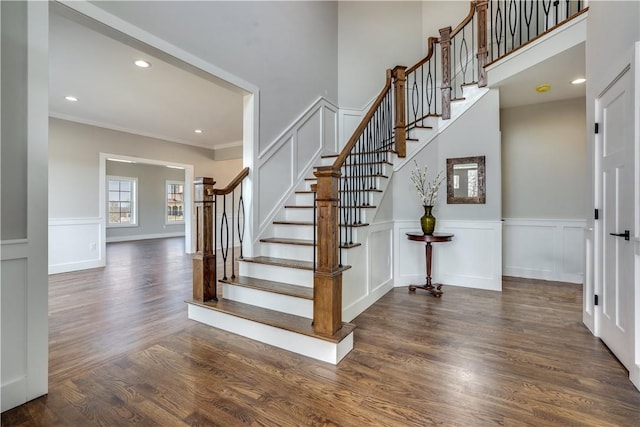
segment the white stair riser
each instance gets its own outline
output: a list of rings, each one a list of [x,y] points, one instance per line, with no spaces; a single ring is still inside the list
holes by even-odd
[[[301,239],[308,240],[312,241],[314,237],[314,227],[310,225],[309,226],[295,225],[288,225],[276,224],[274,227],[274,231],[273,236],[279,238],[284,238]],[[353,227],[353,241],[358,242],[357,238],[358,228],[360,227]],[[341,233],[344,233],[343,229],[341,226]],[[340,240],[344,240],[342,236]]]
[[[301,193],[303,194],[297,193],[299,194],[295,194],[295,205],[313,205],[314,201],[314,194],[312,193]]]
[[[276,224],[274,227],[274,237],[283,238],[293,238],[298,239],[313,240],[314,234],[314,227],[310,225],[289,225]]]
[[[285,219],[288,221],[313,221],[313,209],[309,208],[285,208]],[[360,217],[359,219],[363,222],[367,222],[367,218],[373,214],[374,209],[368,208],[362,208],[361,211]],[[344,220],[341,215],[339,219],[342,223]]]
[[[373,180],[373,184],[374,188],[381,189],[383,188],[381,187],[385,181],[388,181],[388,178],[378,177],[374,177]],[[305,180],[304,189],[306,191],[310,191],[311,189],[311,185],[315,184],[317,182],[315,181],[309,181]],[[342,189],[342,182],[340,185],[340,189]],[[389,176],[388,174],[384,174],[385,176]]]
[[[249,320],[206,308],[193,304],[188,304],[188,318],[229,332],[255,340],[302,355],[329,363],[336,364],[353,349],[353,332],[338,343],[333,343]]]
[[[313,261],[313,254],[314,250],[313,246],[307,246],[287,244],[277,243],[262,243],[261,252],[263,256],[295,260],[308,261]]]
[[[223,298],[236,301],[290,314],[313,319],[313,301],[311,300],[285,295],[229,284],[223,284]]]
[[[240,261],[239,266],[239,272],[241,276],[246,276],[265,280],[276,281],[291,284],[309,287],[313,287],[313,271],[286,267],[255,263],[245,262]]]

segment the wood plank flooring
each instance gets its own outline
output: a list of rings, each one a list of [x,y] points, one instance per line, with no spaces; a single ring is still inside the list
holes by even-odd
[[[2,426],[123,426],[135,424],[149,426],[225,426],[248,425],[277,426],[640,426],[640,394],[629,381],[625,370],[598,339],[593,337],[581,323],[581,287],[576,285],[506,278],[502,293],[444,286],[444,296],[438,300],[423,293],[409,294],[406,288],[395,288],[355,320],[355,349],[336,367],[187,320],[184,300],[191,298],[191,259],[183,253],[182,238],[107,245],[108,268],[50,276],[50,372],[49,395],[2,414]]]

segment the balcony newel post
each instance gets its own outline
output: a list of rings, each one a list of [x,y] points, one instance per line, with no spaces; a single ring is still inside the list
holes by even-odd
[[[331,336],[337,332],[342,326],[342,271],[339,267],[339,213],[339,195],[338,190],[341,171],[330,166],[318,167],[314,173],[317,179],[316,191],[317,211],[317,263],[314,275],[314,293],[313,326],[316,333]]]
[[[485,87],[487,84],[487,77],[485,67],[487,63],[488,54],[487,35],[487,24],[488,16],[487,12],[488,8],[488,0],[480,0],[476,2],[477,26],[478,51],[477,54],[478,78],[478,87]]]
[[[193,230],[196,234],[196,251],[192,258],[193,262],[193,299],[202,302],[210,300],[217,300],[216,278],[217,278],[215,249],[214,238],[214,213],[215,205],[213,188],[215,184],[214,178],[204,177],[198,177],[194,182],[194,202],[196,221],[196,225]]]
[[[451,75],[450,52],[451,36],[452,28],[449,26],[439,30],[441,36],[440,39],[441,50],[442,72],[442,81],[441,85],[442,95],[442,109],[441,118],[445,120],[450,119],[451,113]]]
[[[393,79],[395,101],[395,144],[398,157],[402,158],[406,157],[406,72],[407,67],[403,66],[396,66],[392,71],[387,69],[387,75],[389,78],[392,73]]]

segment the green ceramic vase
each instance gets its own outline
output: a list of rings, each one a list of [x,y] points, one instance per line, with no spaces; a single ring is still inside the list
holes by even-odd
[[[425,235],[429,235],[433,234],[435,227],[436,222],[436,218],[432,214],[433,206],[424,206],[424,214],[421,218],[421,226],[422,230]]]

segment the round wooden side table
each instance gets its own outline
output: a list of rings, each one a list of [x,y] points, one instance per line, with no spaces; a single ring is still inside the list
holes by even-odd
[[[428,235],[417,232],[410,232],[406,234],[409,240],[424,242],[425,246],[426,274],[426,283],[423,285],[409,285],[409,292],[415,292],[416,289],[421,289],[425,290],[435,297],[441,297],[443,293],[441,290],[442,284],[433,284],[431,276],[432,266],[432,243],[446,242],[451,241],[455,234],[443,233],[435,233]]]

